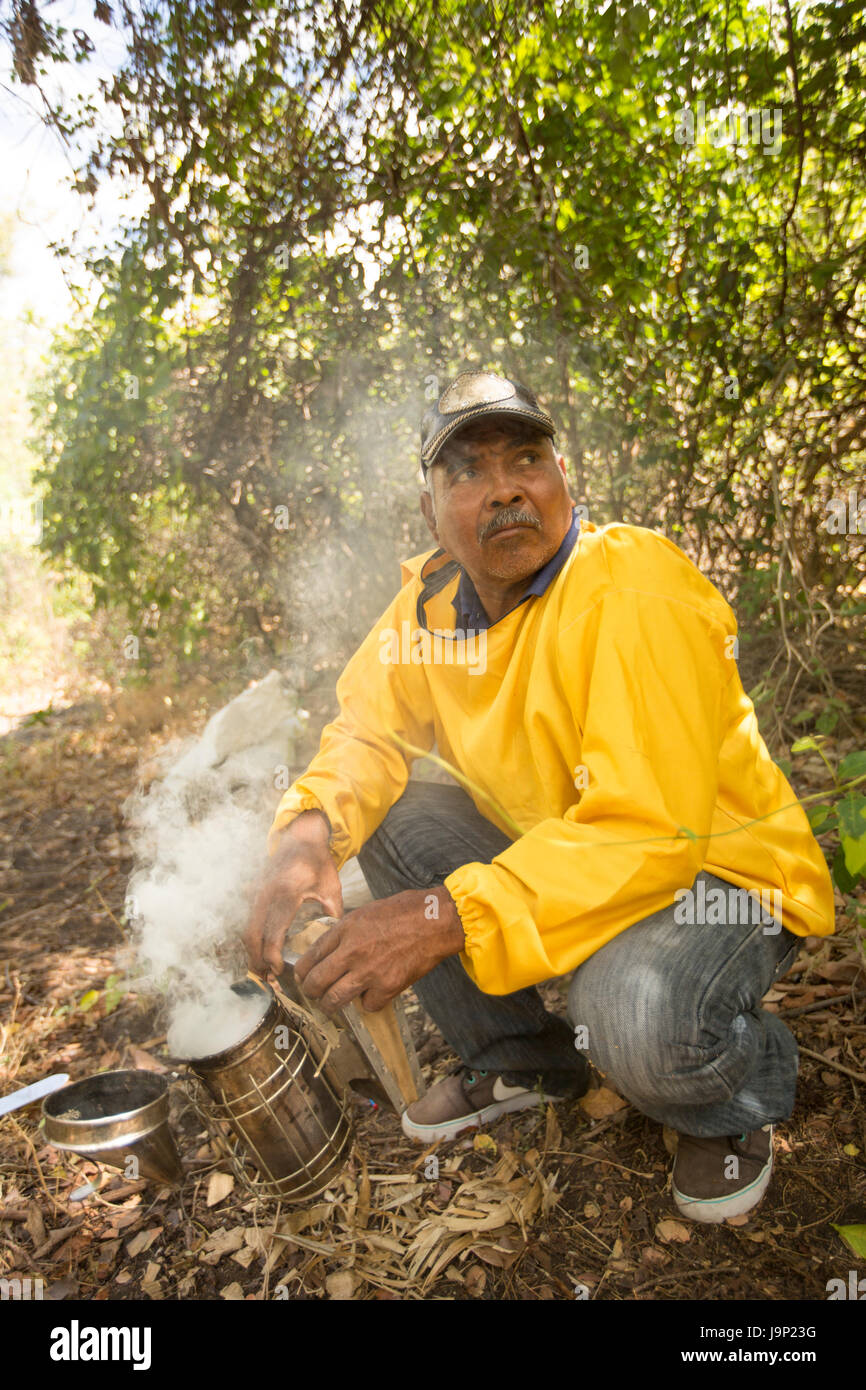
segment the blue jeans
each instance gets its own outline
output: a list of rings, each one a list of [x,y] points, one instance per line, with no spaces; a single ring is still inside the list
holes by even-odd
[[[548,1013],[534,987],[504,996],[485,995],[472,981],[455,955],[413,985],[421,1003],[466,1067],[500,1073],[508,1083],[542,1087],[551,1094],[579,1097],[588,1086],[588,1056],[615,1089],[643,1113],[684,1133],[707,1137],[735,1135],[788,1117],[793,1109],[798,1060],[797,1044],[782,1020],[758,1007],[764,992],[793,963],[799,939],[784,928],[770,932],[762,924],[686,925],[675,922],[673,905],[627,928],[575,970],[568,1000],[568,1021]],[[440,884],[455,869],[468,862],[491,862],[511,841],[479,812],[461,787],[412,781],[359,853],[359,862],[374,899]],[[708,887],[729,887],[711,875],[701,874]]]

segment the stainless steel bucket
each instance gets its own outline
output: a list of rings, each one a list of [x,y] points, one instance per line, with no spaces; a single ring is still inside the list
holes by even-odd
[[[179,1183],[184,1176],[175,1142],[168,1123],[169,1104],[168,1085],[163,1077],[144,1070],[120,1070],[99,1073],[70,1084],[48,1096],[43,1102],[44,1130],[47,1141],[58,1149],[74,1152],[126,1172],[129,1177],[147,1177],[163,1183]]]
[[[340,1164],[352,1133],[347,1103],[318,1064],[303,1035],[268,986],[270,1002],[260,1022],[247,1037],[225,1050],[209,1056],[185,1059],[213,1099],[216,1118],[227,1120],[260,1174],[260,1190],[290,1200],[302,1200],[324,1189]]]

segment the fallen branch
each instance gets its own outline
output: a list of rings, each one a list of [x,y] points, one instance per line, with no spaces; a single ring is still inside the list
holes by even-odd
[[[85,1221],[82,1217],[73,1222],[50,1233],[45,1240],[33,1253],[33,1259],[38,1261],[69,1236],[80,1230]]]
[[[866,1074],[855,1071],[838,1062],[831,1060],[812,1050],[798,1043],[799,1052],[804,1054],[820,1062],[825,1065],[833,1068],[860,1082],[866,1083]]]
[[[604,1163],[617,1168],[626,1173],[646,1179],[653,1179],[657,1174],[633,1169],[609,1159],[597,1155],[585,1154],[569,1150],[548,1150],[548,1154],[562,1155],[588,1162],[599,1163]]]
[[[64,1216],[68,1214],[66,1209],[53,1195],[48,1189],[34,1144],[30,1138],[14,1116],[10,1114],[6,1117],[17,1130],[27,1147],[29,1151],[36,1168],[40,1184],[51,1205]]]
[[[681,1271],[675,1274],[670,1274],[656,1277],[643,1282],[639,1285],[635,1285],[634,1291],[637,1295],[645,1290],[662,1284],[682,1281],[692,1278],[732,1271],[739,1267],[733,1263],[729,1263],[718,1266],[712,1266],[704,1269]]]
[[[816,1000],[810,1003],[787,1009],[779,1008],[778,1017],[786,1018],[819,1011],[837,1002],[851,998],[854,989],[849,989],[837,994],[831,995],[823,999]]]

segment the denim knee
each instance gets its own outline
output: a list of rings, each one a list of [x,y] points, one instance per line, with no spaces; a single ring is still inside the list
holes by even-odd
[[[682,1104],[698,1100],[703,1103],[726,1100],[735,1094],[748,1072],[754,1050],[747,1018],[732,1019],[724,1036],[716,1037],[702,1032],[697,1015],[686,1025],[681,1011],[673,1007],[677,981],[644,959],[631,964],[620,954],[615,972],[580,969],[575,975],[569,995],[568,1016],[575,1033],[576,1045],[586,1052],[599,1070],[627,1097],[637,1103],[644,1100]]]

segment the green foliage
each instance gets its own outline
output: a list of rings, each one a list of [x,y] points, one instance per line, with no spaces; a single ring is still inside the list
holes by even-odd
[[[106,1016],[115,1010],[125,996],[126,992],[119,975],[113,973],[106,978],[103,995],[104,1003],[104,1012]]]
[[[85,992],[74,1007],[81,1013],[86,1013],[92,1010],[101,1000],[103,1005],[103,1015],[106,1016],[115,1010],[125,996],[126,991],[123,985],[121,976],[113,973],[107,977],[103,989],[91,989]],[[71,1011],[70,1006],[63,1006],[56,1011],[59,1016]]]
[[[44,726],[48,724],[50,718],[55,712],[52,704],[45,709],[35,711],[24,720],[23,727]]]
[[[838,798],[834,801],[811,797],[803,798],[813,833],[831,836],[831,875],[836,886],[842,894],[850,897],[849,911],[863,931],[861,945],[866,954],[866,913],[858,904],[858,896],[866,879],[866,751],[857,750],[845,756],[834,770],[824,751],[821,738],[809,735],[795,741],[791,748],[792,754],[817,752],[827,767],[833,782],[831,795]]]
[[[830,1223],[837,1232],[850,1251],[859,1259],[866,1259],[866,1224],[859,1224],[839,1225],[835,1223]]]
[[[421,3],[409,8],[295,1],[200,7],[169,0],[138,13],[126,60],[104,91],[118,134],[102,129],[79,182],[85,190],[114,173],[148,190],[149,207],[113,250],[89,258],[103,288],[98,307],[60,341],[41,405],[47,549],[89,575],[99,603],[125,604],[136,627],[188,651],[213,624],[264,639],[298,627],[292,570],[309,547],[327,541],[329,558],[351,553],[331,648],[350,649],[394,588],[380,562],[426,544],[414,497],[416,423],[429,384],[468,364],[501,365],[528,378],[557,414],[576,494],[597,521],[622,518],[664,529],[709,569],[756,627],[774,624],[785,607],[790,632],[806,631],[820,602],[853,602],[865,548],[858,531],[833,535],[825,525],[828,499],[852,487],[864,460],[865,190],[857,171],[866,123],[862,6],[820,3],[792,11],[792,32],[771,7],[742,0],[675,1],[661,15],[643,6]],[[42,14],[26,51],[13,33],[19,81],[70,43]],[[676,135],[703,108],[758,114],[759,128],[737,124],[727,143],[695,127],[691,141]],[[71,132],[88,131],[98,115],[89,105],[57,116]],[[275,530],[275,508],[288,507],[289,529]]]

